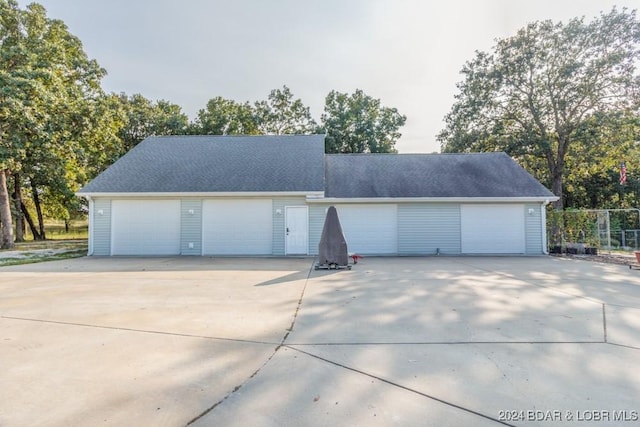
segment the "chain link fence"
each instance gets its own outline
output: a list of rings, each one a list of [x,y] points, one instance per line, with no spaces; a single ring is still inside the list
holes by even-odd
[[[558,253],[596,254],[600,250],[622,250],[631,251],[640,249],[640,209],[603,209],[601,210],[570,210],[560,211],[550,210],[547,214],[547,231],[550,253]]]

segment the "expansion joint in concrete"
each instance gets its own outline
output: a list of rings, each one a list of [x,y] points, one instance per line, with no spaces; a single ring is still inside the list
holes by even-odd
[[[322,361],[338,367],[373,379],[392,386],[429,399],[451,407],[495,422],[502,425],[513,426],[513,425],[486,414],[474,410],[437,397],[403,385],[366,372],[328,359],[305,351],[295,347],[287,346],[289,348],[298,352]]]
[[[603,342],[606,343],[608,342],[607,331],[606,311],[606,304],[603,303],[602,306],[603,329]]]
[[[221,399],[208,408],[200,414],[189,421],[186,425],[187,426],[191,425],[208,414],[238,391],[261,371],[269,363],[282,347],[284,347],[286,340],[293,329],[301,307],[305,292],[313,267],[315,260],[314,259],[309,270],[294,312],[292,321],[290,326],[279,343],[271,354],[261,366],[246,379],[243,383],[238,385],[230,392]]]

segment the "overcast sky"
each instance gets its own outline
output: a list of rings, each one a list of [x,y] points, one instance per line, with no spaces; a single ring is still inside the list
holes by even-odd
[[[219,96],[243,102],[265,99],[271,90],[285,85],[310,108],[315,119],[319,121],[326,95],[332,90],[351,93],[357,89],[382,100],[383,105],[396,108],[408,118],[397,147],[401,153],[440,151],[434,136],[443,128],[443,118],[452,105],[462,65],[473,57],[475,50],[489,51],[497,39],[510,36],[529,22],[545,19],[565,22],[572,17],[584,15],[589,19],[615,6],[637,8],[639,0],[443,0],[439,1],[417,0],[40,0],[51,17],[63,20],[73,34],[81,39],[88,55],[109,72],[102,85],[109,92],[139,93],[153,100],[163,99],[179,104],[192,120],[211,97]],[[21,7],[31,2],[20,0]]]

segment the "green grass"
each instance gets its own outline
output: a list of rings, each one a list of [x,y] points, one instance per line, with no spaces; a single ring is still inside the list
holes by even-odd
[[[9,252],[6,250],[0,250],[0,266],[18,265],[74,258],[86,256],[88,243],[86,239],[77,239],[73,240],[58,240],[36,241],[31,241],[16,243],[15,248],[8,251],[21,251],[22,258],[11,258],[3,257],[3,252]],[[63,252],[50,254],[38,252],[45,249],[59,250]]]
[[[60,220],[45,220],[45,231],[47,239],[56,240],[67,240],[88,239],[88,222],[85,218],[84,220],[74,220],[70,221],[70,225],[68,233],[65,229],[64,221]],[[25,239],[32,240],[33,236],[28,226],[27,231],[25,235]]]
[[[0,267],[7,266],[28,264],[59,260],[83,257],[87,255],[86,249],[80,249],[62,253],[47,255],[29,254],[24,258],[0,258]]]
[[[19,242],[15,244],[15,248],[11,250],[25,251],[47,249],[67,249],[71,250],[74,249],[87,248],[88,243],[87,239],[61,239],[57,240],[53,239],[54,240],[36,241],[31,240],[24,242]],[[0,257],[2,253],[0,250]]]
[[[11,251],[17,251],[21,252],[21,258],[2,256],[6,250],[0,250],[0,266],[18,265],[73,258],[86,256],[88,245],[88,222],[85,218],[84,220],[71,220],[67,231],[63,220],[45,220],[45,231],[47,240],[41,241],[35,241],[28,226],[25,235],[26,242],[17,242]],[[55,250],[60,253],[44,253],[41,251],[46,249]]]

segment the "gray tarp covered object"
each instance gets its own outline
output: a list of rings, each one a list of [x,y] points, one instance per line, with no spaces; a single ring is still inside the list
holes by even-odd
[[[348,266],[348,257],[347,244],[342,231],[336,208],[330,205],[327,212],[323,229],[319,245],[319,265],[327,265]]]

